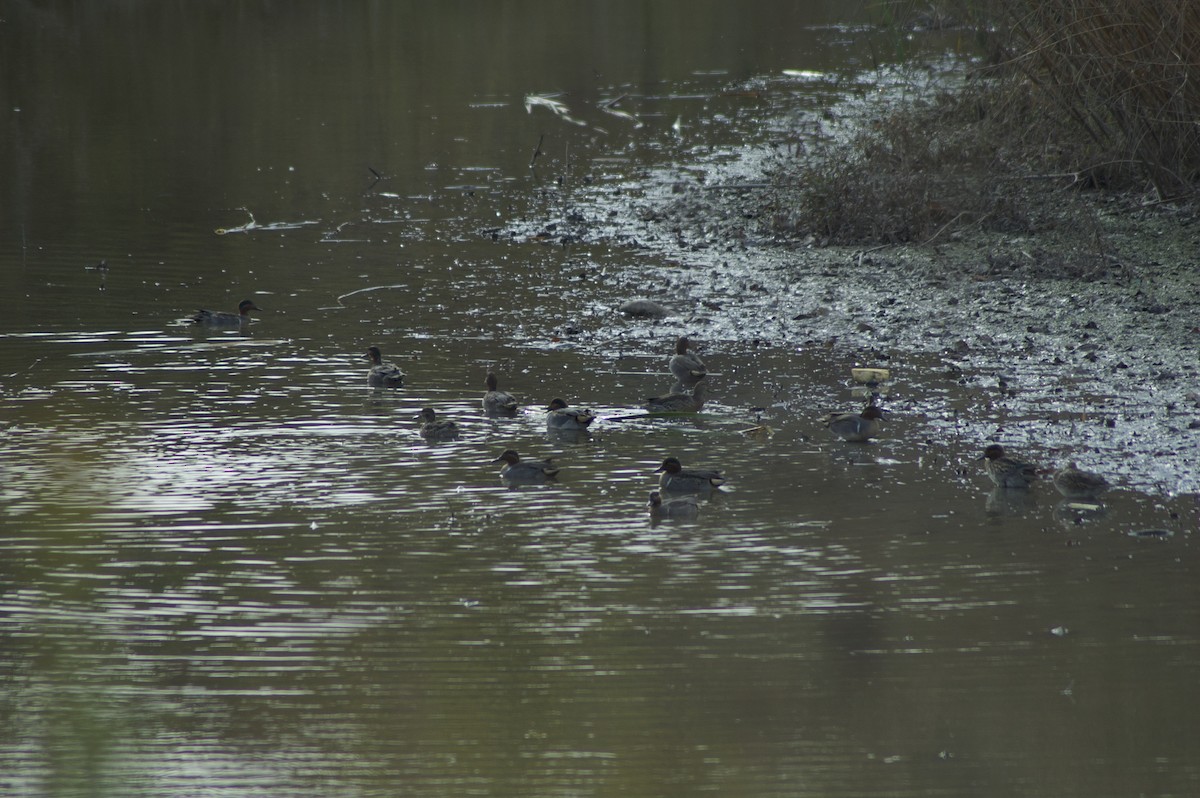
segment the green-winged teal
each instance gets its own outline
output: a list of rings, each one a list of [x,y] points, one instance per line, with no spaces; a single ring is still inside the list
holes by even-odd
[[[690,344],[688,337],[679,337],[676,342],[675,353],[670,359],[668,367],[677,380],[676,391],[691,390],[707,376],[707,369],[699,357],[688,351]]]
[[[707,389],[704,382],[699,382],[690,393],[684,392],[671,393],[665,396],[649,398],[643,408],[652,413],[698,412],[702,407],[706,398]]]
[[[673,492],[688,493],[701,493],[711,491],[721,486],[726,481],[719,470],[683,469],[680,461],[674,457],[667,457],[653,473],[662,473],[658,484],[662,490]]]
[[[531,461],[523,461],[515,450],[506,450],[492,463],[505,463],[500,472],[500,476],[505,480],[511,482],[539,482],[555,478],[559,470],[550,459]]]
[[[1077,466],[1075,462],[1069,462],[1065,467],[1055,472],[1052,479],[1055,488],[1064,496],[1068,498],[1094,498],[1107,490],[1110,486],[1106,479],[1098,474],[1081,470]]]
[[[251,323],[250,311],[258,311],[262,310],[251,300],[245,299],[238,304],[238,313],[221,312],[201,309],[190,318],[193,323],[211,327],[241,327]]]
[[[984,460],[987,472],[997,487],[1004,488],[1028,488],[1031,482],[1037,478],[1037,470],[1035,466],[1014,459],[1006,456],[1004,447],[998,444],[991,444],[986,447],[983,454],[979,459]]]
[[[651,519],[687,519],[696,517],[700,508],[695,497],[687,496],[664,500],[660,492],[654,490],[649,494],[648,509]]]
[[[830,414],[825,420],[825,425],[835,434],[844,440],[851,442],[865,442],[879,435],[884,411],[876,405],[872,404],[865,407],[861,413]]]
[[[368,384],[372,387],[380,387],[395,388],[402,387],[406,376],[395,364],[383,360],[381,351],[378,346],[370,346],[363,357],[372,363],[368,373]]]
[[[547,409],[547,431],[577,431],[586,430],[596,417],[590,409],[582,408],[570,408],[562,398],[554,398],[550,403]]]
[[[516,414],[518,406],[517,400],[510,394],[498,389],[498,380],[495,372],[488,372],[485,381],[487,391],[482,399],[482,406],[486,414],[490,416],[512,416]]]
[[[458,427],[454,421],[437,419],[436,412],[432,407],[424,407],[416,419],[420,424],[419,431],[421,436],[429,441],[445,441],[457,439],[459,434]]]

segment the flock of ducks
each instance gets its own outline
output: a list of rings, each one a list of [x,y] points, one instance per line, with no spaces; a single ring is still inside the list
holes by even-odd
[[[696,496],[716,491],[726,481],[719,470],[684,469],[678,458],[668,456],[654,473],[660,474],[658,489],[649,493],[648,510],[652,519],[695,518],[700,509]],[[702,360],[691,350],[691,343],[686,336],[677,338],[668,366],[675,380],[669,394],[648,399],[643,408],[651,414],[696,413],[705,402],[708,371]],[[1042,474],[1035,466],[1009,457],[1001,444],[990,444],[980,458],[997,489],[1024,490],[1029,488]],[[823,422],[833,434],[848,442],[867,442],[880,435],[885,411],[876,404],[878,394],[874,394],[859,413],[830,414]],[[516,450],[507,449],[492,463],[501,463],[500,476],[508,484],[543,482],[554,479],[560,470],[551,460],[523,460]],[[1081,470],[1072,462],[1052,474],[1053,486],[1068,499],[1095,499],[1111,486],[1101,475]],[[564,399],[554,398],[545,409],[548,432],[585,432],[597,417],[591,409],[570,407]],[[394,364],[384,360],[380,347],[371,345],[363,357],[369,361],[368,384],[374,388],[402,388],[406,374]],[[237,314],[202,309],[189,318],[193,323],[216,328],[245,328],[250,322],[250,311],[261,311],[251,299],[240,301]],[[489,417],[511,417],[516,415],[520,404],[514,396],[500,389],[497,374],[487,373],[481,407]],[[428,441],[449,441],[457,439],[460,431],[454,421],[439,419],[433,407],[425,407],[416,418],[421,436]]]

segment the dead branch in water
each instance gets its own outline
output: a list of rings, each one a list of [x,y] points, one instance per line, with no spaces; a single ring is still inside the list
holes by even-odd
[[[531,156],[529,163],[529,168],[533,168],[535,161],[543,154],[542,146],[545,137],[544,133],[539,136],[538,142]]]

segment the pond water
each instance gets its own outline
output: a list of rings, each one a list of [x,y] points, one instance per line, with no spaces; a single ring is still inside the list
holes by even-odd
[[[0,228],[0,794],[17,796],[466,795],[1012,796],[1195,795],[1200,788],[1193,706],[1200,688],[1200,608],[1192,500],[1117,489],[1092,511],[1070,506],[1049,488],[994,494],[967,443],[933,444],[918,421],[895,412],[879,442],[858,446],[829,438],[820,412],[860,404],[837,357],[775,337],[699,338],[715,396],[698,417],[638,418],[640,402],[671,387],[665,367],[675,335],[700,332],[690,317],[632,321],[613,310],[671,268],[635,247],[553,246],[497,234],[515,222],[562,216],[574,190],[734,142],[779,106],[831,103],[837,81],[875,63],[879,45],[844,3],[318,4],[58,4],[10,6],[0,27],[6,185]],[[692,520],[650,523],[644,505],[665,456],[725,469],[729,482]],[[505,448],[559,461],[557,483],[509,488],[491,461]],[[556,395],[601,415],[583,438],[548,437],[541,408]],[[263,308],[246,331],[207,330],[182,322],[200,306],[232,312],[244,297]],[[409,374],[405,389],[368,389],[363,351],[374,343]],[[524,403],[515,419],[486,419],[478,407],[489,369]],[[427,445],[412,418],[426,405],[459,423],[460,440]]]

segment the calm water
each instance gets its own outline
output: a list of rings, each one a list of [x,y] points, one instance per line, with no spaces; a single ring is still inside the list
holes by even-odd
[[[5,188],[0,224],[0,794],[18,796],[330,795],[1181,796],[1199,793],[1200,610],[1193,503],[1116,490],[1096,516],[1081,517],[1046,487],[1028,497],[991,494],[966,445],[930,440],[926,421],[897,413],[877,445],[831,442],[809,409],[853,405],[844,362],[785,342],[703,339],[717,397],[698,419],[625,419],[643,398],[666,391],[665,353],[691,320],[622,321],[612,308],[645,287],[650,267],[636,249],[564,248],[494,239],[489,231],[561,210],[572,188],[725,143],[778,104],[828,103],[825,83],[771,83],[786,69],[849,75],[872,63],[880,43],[853,27],[842,4],[605,3],[601,4],[11,4],[0,27]],[[668,454],[728,471],[729,489],[705,501],[697,521],[650,524],[643,509],[655,466]],[[504,447],[560,460],[559,484],[506,489],[490,462]],[[539,407],[557,394],[603,415],[584,440],[547,438]],[[177,322],[200,306],[231,310],[246,296],[265,309],[247,334],[204,331]],[[489,368],[528,405],[515,420],[486,420],[477,409]],[[410,374],[405,390],[368,390],[361,353],[375,343]],[[461,424],[459,442],[425,445],[411,418],[426,404]],[[557,92],[579,126],[522,99]]]

